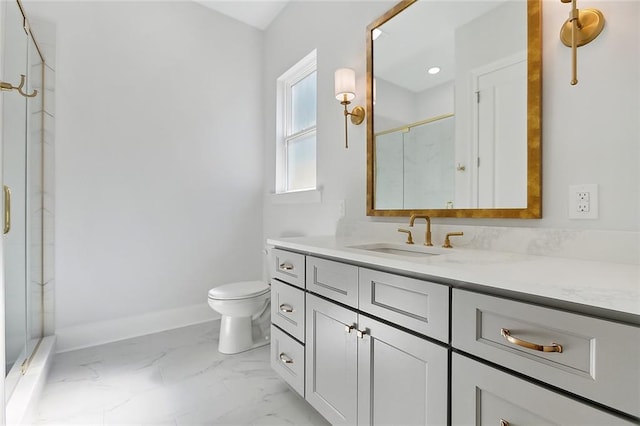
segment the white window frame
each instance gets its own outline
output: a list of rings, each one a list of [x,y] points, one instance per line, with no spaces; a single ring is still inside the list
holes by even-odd
[[[316,131],[317,125],[317,115],[316,118],[316,124],[292,134],[291,88],[297,83],[314,72],[317,72],[317,54],[315,49],[294,65],[277,79],[277,110],[276,143],[276,194],[316,190],[317,186],[317,150],[314,160],[316,163],[316,176],[314,180],[314,186],[310,188],[300,189],[289,189],[287,186],[288,181],[287,174],[287,147],[289,142],[311,135],[317,135]]]

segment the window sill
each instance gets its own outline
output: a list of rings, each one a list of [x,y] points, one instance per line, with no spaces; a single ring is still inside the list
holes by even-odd
[[[322,199],[322,193],[320,189],[311,189],[313,190],[292,191],[290,192],[274,193],[271,194],[271,200],[272,204],[310,204],[321,203]]]

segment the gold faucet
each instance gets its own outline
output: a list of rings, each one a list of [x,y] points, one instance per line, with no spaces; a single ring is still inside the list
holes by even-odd
[[[426,215],[422,215],[412,214],[410,218],[409,225],[409,227],[413,227],[415,219],[421,218],[426,220],[427,225],[426,229],[425,240],[424,246],[433,246],[431,239],[431,226],[430,217]]]
[[[398,232],[405,233],[407,234],[407,239],[406,244],[414,244],[412,237],[411,231],[406,229],[400,228],[398,228]]]
[[[462,236],[464,235],[463,232],[450,232],[452,233],[447,233],[445,237],[444,243],[442,247],[445,248],[451,248],[453,247],[450,242],[450,237],[455,236]]]

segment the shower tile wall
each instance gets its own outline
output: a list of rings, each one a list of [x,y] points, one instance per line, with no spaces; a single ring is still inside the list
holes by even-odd
[[[45,67],[45,98],[44,131],[44,158],[43,164],[44,182],[43,213],[43,284],[44,336],[53,335],[55,330],[54,318],[54,295],[55,285],[54,262],[54,244],[55,240],[54,229],[54,209],[55,205],[54,182],[54,167],[55,115],[55,69],[46,62]]]
[[[56,30],[55,25],[44,21],[30,20],[32,31],[42,53],[45,58],[43,98],[44,102],[43,127],[42,172],[43,176],[42,197],[42,220],[43,232],[41,241],[43,257],[42,272],[40,285],[42,285],[43,335],[47,336],[55,334],[54,297],[55,284],[54,263],[54,245],[55,241],[54,228],[55,195],[54,168],[55,125],[55,96]]]
[[[43,122],[42,117],[44,106],[42,94],[43,90],[43,63],[36,49],[29,43],[29,52],[28,89],[38,90],[38,96],[28,101],[27,133],[27,158],[28,210],[27,216],[28,224],[27,236],[29,241],[27,261],[28,268],[27,279],[29,292],[27,296],[28,300],[27,306],[30,311],[28,315],[28,323],[27,340],[33,344],[38,341],[42,334],[43,325],[42,302],[42,249],[43,245],[42,208],[43,178],[43,157],[42,136]]]

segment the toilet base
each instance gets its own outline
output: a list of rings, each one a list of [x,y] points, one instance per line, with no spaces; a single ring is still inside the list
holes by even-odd
[[[252,317],[231,317],[223,315],[221,321],[218,351],[224,354],[233,354],[264,346],[269,344],[269,340],[254,342],[252,334]]]

